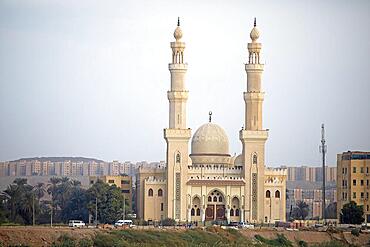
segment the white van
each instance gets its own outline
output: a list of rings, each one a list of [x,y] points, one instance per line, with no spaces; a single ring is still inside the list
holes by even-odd
[[[78,228],[82,227],[85,227],[85,223],[83,221],[79,220],[69,220],[69,227],[80,227]]]
[[[133,224],[132,220],[118,220],[115,224],[115,226],[122,226],[126,225],[130,227],[134,226],[133,225]]]

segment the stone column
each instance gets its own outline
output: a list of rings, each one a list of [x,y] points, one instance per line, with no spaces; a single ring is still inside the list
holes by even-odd
[[[245,214],[244,209],[241,209],[240,214],[240,221],[243,222],[244,222],[244,212]]]
[[[190,222],[191,222],[191,208],[188,208],[187,212],[188,210],[187,214],[188,212],[187,216],[188,214],[187,221]]]

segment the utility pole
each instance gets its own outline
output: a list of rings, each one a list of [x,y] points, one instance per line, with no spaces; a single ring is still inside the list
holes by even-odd
[[[96,226],[98,222],[97,219],[97,209],[98,211],[97,204],[97,198],[96,196],[95,209],[95,222]]]
[[[323,170],[322,174],[323,176],[322,195],[322,216],[323,222],[325,225],[325,182],[326,178],[325,163],[325,156],[327,152],[327,147],[325,137],[325,131],[324,124],[322,124],[321,129],[321,136],[322,134],[321,140],[320,151],[322,154],[322,166]]]
[[[51,206],[51,216],[50,225],[52,228],[53,218],[53,201],[52,199]]]
[[[125,220],[125,194],[123,194],[123,199],[124,197],[123,204],[123,220]]]
[[[32,204],[33,204],[32,207],[32,213],[33,227],[35,224],[35,210],[34,195],[34,191],[32,195],[32,201],[33,199]]]

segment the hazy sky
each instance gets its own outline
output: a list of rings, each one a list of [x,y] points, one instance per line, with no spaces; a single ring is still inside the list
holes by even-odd
[[[246,75],[243,64],[247,61],[247,46],[254,16],[261,34],[259,39],[263,44],[263,60],[266,64],[262,84],[265,92],[264,111],[264,127],[270,129],[270,136],[266,146],[267,164],[275,166],[285,164],[308,164],[317,165],[321,162],[319,150],[321,123],[325,123],[327,130],[328,162],[335,165],[337,153],[349,150],[370,150],[370,1],[192,1],[188,0],[176,1],[30,1],[0,0],[0,160],[10,160],[22,157],[45,156],[83,156],[111,160],[151,161],[164,160],[166,148],[162,129],[168,126],[168,102],[166,93],[170,86],[170,74],[167,68],[171,58],[170,41],[179,15],[186,45],[185,60],[188,64],[187,87],[189,91],[188,110],[188,125],[193,132],[208,119],[208,111],[213,110],[213,121],[223,127],[229,136],[231,154],[240,153],[242,148],[237,134],[244,122],[244,109],[243,92],[246,88]]]

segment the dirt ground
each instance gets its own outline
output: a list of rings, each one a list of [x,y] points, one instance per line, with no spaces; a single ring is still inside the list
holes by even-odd
[[[21,244],[29,246],[49,246],[63,234],[68,234],[77,239],[92,239],[98,232],[111,231],[108,229],[76,229],[65,227],[56,227],[52,228],[46,227],[0,227],[0,241],[4,246]],[[306,242],[310,245],[324,242],[332,240],[338,240],[348,244],[354,244],[358,246],[366,246],[369,242],[370,238],[370,234],[362,234],[358,237],[353,236],[350,232],[340,233],[315,232],[313,231],[301,231],[295,232],[283,230],[267,229],[257,229],[255,230],[240,230],[241,233],[248,238],[253,239],[256,234],[269,239],[276,238],[276,234],[284,234],[288,239],[294,243],[297,243],[300,239]]]
[[[273,229],[258,229],[254,230],[249,230],[241,231],[242,234],[248,238],[253,238],[257,234],[270,239],[276,238],[277,234],[284,234],[288,239],[294,243],[296,243],[301,240],[305,241],[310,245],[312,245],[330,241],[333,240],[337,240],[349,244],[353,244],[359,246],[370,246],[368,245],[370,238],[370,234],[362,234],[358,237],[353,236],[350,232],[335,233],[312,231],[293,231],[281,230],[281,231]]]
[[[104,231],[101,229],[76,229],[65,227],[55,227],[51,228],[47,227],[0,227],[0,241],[4,246],[13,245],[17,245],[21,244],[31,246],[49,246],[55,241],[63,234],[69,234],[75,238],[80,239],[89,238],[89,239],[93,238],[98,231]]]

